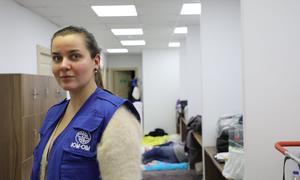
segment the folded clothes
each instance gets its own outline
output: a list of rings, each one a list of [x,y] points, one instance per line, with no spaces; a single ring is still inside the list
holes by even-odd
[[[152,161],[152,162],[145,165],[143,165],[143,170],[148,171],[153,171],[170,170],[176,170],[180,169],[184,170],[188,169],[188,163],[168,163],[160,161]]]
[[[169,138],[169,136],[167,135],[163,136],[159,136],[155,137],[149,136],[144,136],[142,140],[142,145],[146,146],[150,147],[148,146],[153,146],[162,144],[168,142]]]

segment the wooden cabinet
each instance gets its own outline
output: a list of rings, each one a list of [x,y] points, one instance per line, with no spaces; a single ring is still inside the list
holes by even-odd
[[[217,153],[217,151],[216,147],[212,146],[213,147],[205,147],[204,149],[205,167],[205,179],[208,180],[226,180],[226,179],[222,174],[223,169],[224,167],[224,163],[221,163],[217,161],[214,157]]]
[[[201,152],[201,156],[198,156],[196,162],[201,161],[204,159],[205,179],[208,180],[226,180],[226,179],[222,174],[223,169],[224,167],[224,163],[221,163],[217,161],[214,157],[217,153],[217,151],[216,147],[213,146],[209,147],[203,147],[202,142],[202,136],[199,134],[195,132],[193,132],[193,137],[195,141],[199,144],[198,151]],[[190,164],[190,165],[193,170],[194,167],[194,163]],[[202,152],[204,149],[204,158],[202,158]]]
[[[182,117],[180,117],[179,120],[179,130],[181,138],[182,143],[183,142],[186,142],[187,130],[187,128],[186,119]]]
[[[196,169],[195,164],[197,163],[201,163],[201,164],[198,170],[199,171],[202,173],[203,169],[203,165],[202,148],[202,135],[196,132],[192,132],[192,138],[191,136],[194,145],[192,146],[196,149],[191,149],[189,150],[189,154],[192,159],[190,159],[190,168],[192,169]]]
[[[26,180],[30,179],[31,169],[33,158],[33,150],[39,140],[39,136],[38,131],[41,125],[43,119],[49,107],[64,98],[66,95],[65,91],[60,88],[53,77],[35,75],[15,74],[0,74],[0,82],[1,86],[0,91],[0,179],[11,180]]]

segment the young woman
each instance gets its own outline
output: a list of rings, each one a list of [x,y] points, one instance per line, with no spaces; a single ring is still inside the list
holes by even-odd
[[[83,28],[70,26],[58,31],[54,34],[51,41],[52,65],[52,71],[57,81],[62,88],[70,93],[70,100],[65,100],[51,107],[48,111],[40,130],[40,135],[41,139],[34,152],[34,159],[31,180],[96,180],[137,180],[141,178],[140,162],[141,164],[140,149],[141,131],[139,123],[139,115],[130,102],[115,96],[98,87],[96,82],[101,85],[101,78],[99,78],[100,51],[93,35]]]

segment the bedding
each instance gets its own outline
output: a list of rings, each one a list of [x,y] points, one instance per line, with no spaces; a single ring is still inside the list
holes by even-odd
[[[152,161],[151,163],[143,164],[142,163],[143,175],[143,180],[201,180],[202,176],[198,175],[195,171],[192,170],[188,170],[188,163],[169,163],[158,161]],[[144,136],[142,143],[142,153],[151,149],[155,146],[169,142],[180,142],[180,136],[177,134],[172,134],[174,135],[162,136],[158,137]]]
[[[160,161],[153,161],[150,163],[146,163],[148,164],[143,165],[143,170],[146,171],[154,171],[171,170],[176,170],[180,169],[183,170],[187,170],[188,168],[188,163],[168,163]]]

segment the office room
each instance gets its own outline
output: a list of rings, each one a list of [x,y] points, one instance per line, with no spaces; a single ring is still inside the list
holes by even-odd
[[[51,58],[50,45],[52,36],[57,30],[70,25],[83,26],[94,35],[98,44],[102,50],[100,63],[103,82],[105,88],[120,96],[125,96],[118,92],[114,81],[120,73],[129,78],[135,78],[135,86],[139,88],[134,97],[140,118],[141,134],[145,135],[158,128],[181,140],[187,140],[182,137],[183,129],[194,116],[201,115],[201,127],[200,146],[196,149],[200,159],[196,167],[191,168],[189,161],[183,170],[142,171],[143,179],[204,179],[208,180],[231,179],[257,180],[291,178],[294,171],[299,171],[297,159],[286,161],[285,174],[283,171],[284,155],[273,146],[278,142],[292,142],[293,147],[285,148],[298,158],[300,151],[297,147],[300,141],[299,128],[300,86],[299,81],[300,73],[299,68],[300,46],[299,1],[295,0],[280,1],[258,0],[166,0],[162,1],[130,0],[109,1],[105,0],[43,0],[0,0],[0,20],[1,24],[0,43],[1,102],[0,165],[0,179],[29,179],[32,170],[34,148],[40,140],[40,127],[49,107],[69,96],[56,82],[55,78],[51,76],[51,62],[42,60]],[[218,163],[214,157],[215,153],[209,154],[211,149],[216,150],[217,130],[220,119],[237,114],[242,115],[242,128],[243,144],[239,159],[239,173],[225,164],[229,161],[228,156],[225,163]],[[134,5],[138,15],[130,18],[99,17],[90,7],[98,5]],[[181,15],[180,12],[184,3],[201,4],[201,15]],[[111,29],[143,28],[143,35],[114,35]],[[184,111],[184,118],[180,120],[182,126],[178,125],[178,110],[175,105],[178,100],[187,101],[187,105]],[[146,40],[143,46],[129,46],[121,44],[120,40]],[[174,33],[175,27],[187,27],[187,31],[184,35]],[[128,53],[109,53],[107,49],[127,49]],[[180,42],[180,47],[168,47],[168,42]],[[47,99],[41,99],[42,94],[49,94],[54,96]],[[89,137],[88,134],[82,133],[80,137]],[[121,85],[128,82],[118,79]],[[224,175],[224,167],[228,171]],[[79,139],[81,143],[85,139]]]

